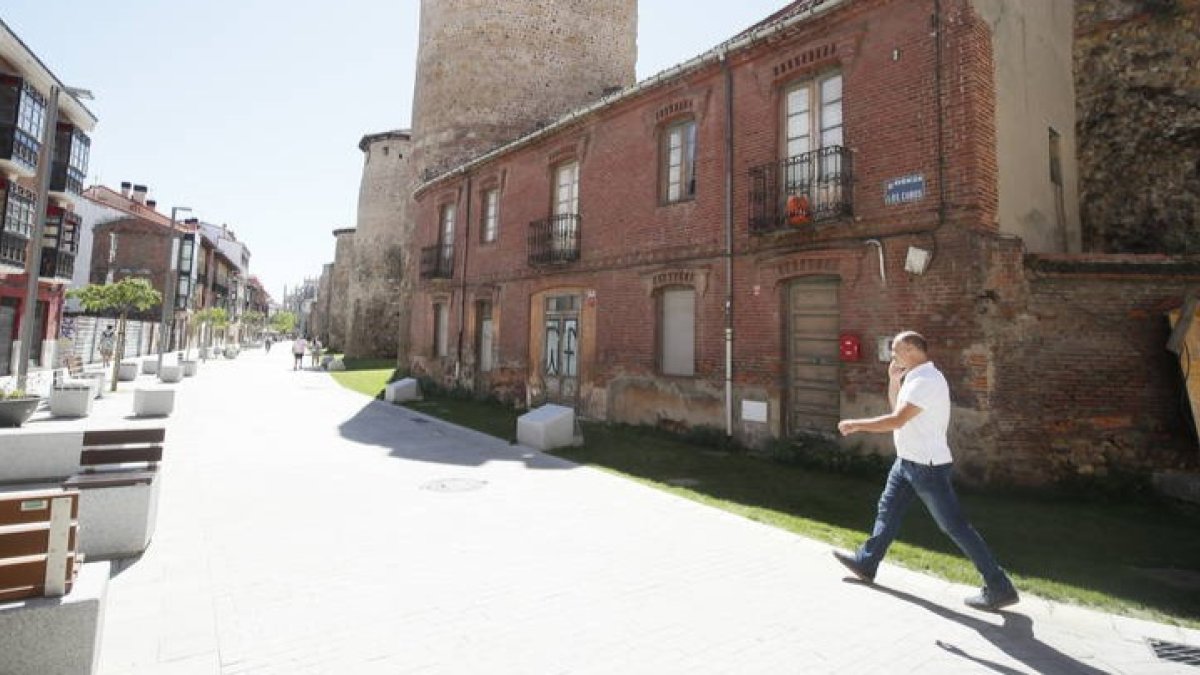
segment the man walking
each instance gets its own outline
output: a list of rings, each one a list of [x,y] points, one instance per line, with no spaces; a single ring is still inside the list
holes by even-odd
[[[299,337],[293,342],[292,351],[294,359],[294,363],[293,370],[299,370],[302,366],[303,359],[307,346],[307,340],[303,337]]]
[[[102,332],[99,338],[99,350],[101,355],[103,367],[108,368],[114,353],[116,336],[112,325],[108,325]]]
[[[880,417],[844,420],[837,425],[843,436],[861,432],[883,433],[892,432],[897,455],[879,501],[876,520],[870,537],[853,555],[834,550],[834,557],[864,582],[873,582],[875,574],[915,497],[919,497],[940,527],[974,564],[982,576],[985,584],[979,594],[966,599],[966,605],[977,609],[996,610],[1019,602],[1019,596],[1007,574],[1002,570],[982,538],[968,522],[952,485],[952,455],[946,439],[951,409],[948,384],[942,374],[929,359],[927,341],[917,332],[905,331],[895,337],[892,344],[893,360],[889,367],[888,397],[893,411]]]

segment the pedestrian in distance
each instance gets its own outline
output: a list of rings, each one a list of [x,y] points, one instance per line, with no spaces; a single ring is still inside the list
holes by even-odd
[[[973,563],[983,577],[984,585],[979,594],[966,598],[965,603],[972,608],[995,611],[1018,602],[1019,596],[1009,577],[999,565],[981,536],[969,523],[959,501],[952,482],[953,460],[947,437],[951,408],[949,389],[946,379],[929,358],[926,338],[913,331],[903,331],[892,340],[893,359],[888,368],[888,396],[893,412],[878,417],[841,420],[837,427],[843,436],[861,432],[880,433],[892,432],[897,455],[880,498],[872,535],[852,554],[834,550],[834,557],[861,580],[873,584],[878,567],[896,536],[907,511],[916,497],[922,501],[939,526]]]
[[[109,366],[114,352],[116,336],[112,325],[110,323],[102,332],[100,336],[98,345],[103,365],[106,369]]]
[[[273,344],[273,340],[271,336],[267,335],[264,341],[265,347],[265,352],[268,354]]]
[[[294,358],[294,365],[293,370],[298,370],[302,367],[302,363],[307,347],[307,342],[304,337],[299,337],[293,342],[292,351]]]
[[[314,338],[310,349],[311,357],[311,366],[314,368],[318,367],[322,349],[322,344],[318,338]]]

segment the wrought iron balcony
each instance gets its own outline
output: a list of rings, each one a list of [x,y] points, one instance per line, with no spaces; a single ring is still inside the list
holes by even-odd
[[[831,220],[852,215],[851,191],[852,177],[850,150],[841,146],[830,146],[779,161],[754,167],[749,170],[750,193],[749,206],[749,229],[751,233],[760,234],[806,227],[818,222]]]
[[[580,225],[581,219],[578,214],[561,214],[530,223],[528,238],[528,261],[531,266],[546,266],[567,264],[578,261],[581,253],[580,242]]]
[[[14,267],[23,270],[25,265],[28,237],[8,230],[0,230],[0,265]]]
[[[71,279],[74,273],[75,253],[43,247],[41,257],[41,264],[39,276],[44,278]]]
[[[438,245],[430,247],[424,247],[421,251],[421,260],[420,275],[422,279],[453,279],[453,271],[454,255],[453,246],[447,245]]]

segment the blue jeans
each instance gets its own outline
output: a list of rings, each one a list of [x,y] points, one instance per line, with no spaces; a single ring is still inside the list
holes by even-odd
[[[994,591],[1002,592],[1012,589],[1012,583],[995,559],[982,538],[968,522],[961,507],[952,483],[953,463],[931,466],[897,458],[890,472],[878,505],[877,515],[871,537],[856,551],[856,559],[863,570],[873,576],[891,544],[895,540],[902,522],[915,497],[919,497],[939,526],[974,564],[982,576],[987,587]]]

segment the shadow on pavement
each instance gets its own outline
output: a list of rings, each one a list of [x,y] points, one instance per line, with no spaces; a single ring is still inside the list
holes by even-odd
[[[390,449],[390,456],[400,459],[464,466],[477,466],[496,461],[522,462],[529,469],[550,470],[576,469],[579,465],[469,429],[463,428],[407,408],[376,400],[369,403],[337,428],[341,436],[357,443]]]
[[[999,626],[962,612],[955,611],[912,594],[875,584],[868,584],[850,577],[845,579],[846,583],[870,589],[916,605],[948,620],[953,621],[973,630],[1009,656],[1041,675],[1106,675],[1106,671],[1085,664],[1038,640],[1034,635],[1032,620],[1028,616],[1010,611],[996,612],[1003,617],[1004,624]],[[936,644],[945,651],[1006,675],[1010,675],[1024,672],[969,654],[958,647],[942,640],[936,640]]]

